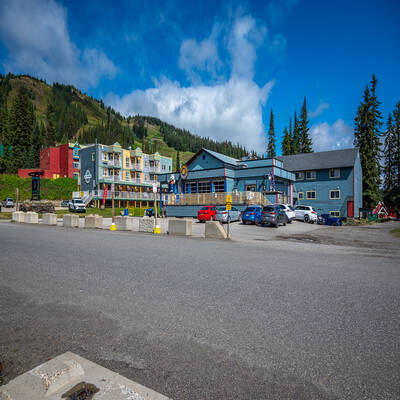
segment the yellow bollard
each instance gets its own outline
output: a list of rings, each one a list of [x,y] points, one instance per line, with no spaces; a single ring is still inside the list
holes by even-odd
[[[154,227],[153,234],[161,234],[161,229],[159,225],[158,224]]]
[[[112,223],[110,226],[110,231],[116,231],[116,227],[115,223]]]

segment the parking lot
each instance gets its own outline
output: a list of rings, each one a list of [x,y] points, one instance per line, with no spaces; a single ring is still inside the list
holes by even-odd
[[[204,224],[193,223],[195,237],[191,238],[135,232],[116,232],[0,222],[0,302],[0,348],[5,382],[61,353],[70,350],[177,400],[214,399],[222,398],[249,399],[398,399],[399,387],[398,310],[400,273],[398,264],[400,240],[389,233],[400,224],[393,222],[360,227],[326,227],[298,222],[277,229],[232,224],[232,241],[200,239]]]

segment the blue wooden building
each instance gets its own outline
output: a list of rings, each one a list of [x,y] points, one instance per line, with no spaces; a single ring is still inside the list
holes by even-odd
[[[293,196],[293,205],[307,204],[314,207],[319,214],[325,213],[340,217],[359,217],[359,210],[362,206],[362,173],[359,152],[357,148],[347,149],[277,157],[283,162],[284,167],[295,173],[295,180]]]
[[[169,216],[195,216],[202,205],[211,204],[225,204],[227,194],[231,194],[233,203],[240,209],[244,209],[248,204],[261,204],[282,203],[295,205],[304,204],[313,206],[319,214],[325,213],[342,217],[357,217],[362,199],[362,180],[361,167],[358,149],[349,149],[252,160],[248,159],[239,160],[203,148],[191,158],[179,172],[158,175],[163,194],[162,199]]]

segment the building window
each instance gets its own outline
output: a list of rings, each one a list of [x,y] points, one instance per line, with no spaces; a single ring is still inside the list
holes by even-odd
[[[169,166],[169,171],[171,171],[171,166]]]
[[[336,189],[338,190],[330,190],[329,193],[329,197],[331,200],[336,199],[340,199],[340,190]]]
[[[73,168],[78,169],[79,169],[80,165],[79,166],[79,162],[73,162]]]
[[[91,156],[93,163],[95,160],[95,152],[92,152]]]
[[[329,172],[329,177],[332,179],[336,178],[340,178],[340,169],[330,169]]]
[[[194,182],[190,182],[185,184],[185,193],[196,193],[196,183]]]
[[[198,193],[210,193],[211,191],[211,186],[209,181],[205,182],[198,182]]]
[[[304,173],[302,172],[296,172],[295,175],[295,180],[297,181],[304,180]]]
[[[316,178],[316,171],[306,171],[306,179],[309,180],[315,180]]]
[[[330,216],[335,217],[339,217],[341,216],[341,212],[339,211],[330,211]]]
[[[130,164],[130,159],[131,158],[127,157],[125,163],[126,161],[126,165],[129,166]]]
[[[165,165],[162,165],[162,170],[165,170],[166,169]]]
[[[298,192],[298,199],[300,200],[304,200],[304,192]]]
[[[225,190],[225,183],[222,179],[222,181],[214,181],[214,188],[215,192],[224,192]]]
[[[306,194],[306,199],[308,200],[312,200],[316,199],[316,191],[307,191]]]
[[[245,185],[245,191],[257,192],[256,191],[256,185],[254,184],[250,185]]]

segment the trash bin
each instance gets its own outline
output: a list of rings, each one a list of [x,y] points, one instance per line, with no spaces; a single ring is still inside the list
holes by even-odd
[[[368,214],[368,220],[369,222],[373,221],[377,221],[377,214]]]
[[[125,208],[124,211],[124,216],[129,216],[129,212],[128,208]]]

